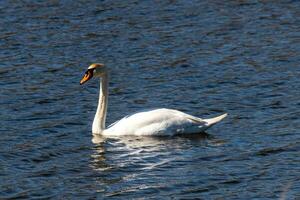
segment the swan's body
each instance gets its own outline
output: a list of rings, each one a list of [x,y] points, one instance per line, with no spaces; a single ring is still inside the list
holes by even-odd
[[[104,135],[138,135],[142,136],[149,135],[165,135],[169,136],[179,134],[187,134],[198,133],[202,132],[217,122],[224,118],[226,114],[221,116],[212,121],[206,120],[201,119],[184,113],[176,110],[162,108],[160,109],[155,109],[147,111],[137,113],[126,117],[116,122],[110,126],[101,133]]]
[[[227,116],[227,114],[224,114],[218,117],[207,119],[202,119],[176,110],[163,108],[150,110],[137,113],[126,117],[116,122],[105,129],[105,123],[108,98],[108,74],[104,65],[100,64],[92,64],[81,81],[82,84],[90,79],[93,75],[101,77],[99,100],[97,111],[94,118],[92,130],[93,134],[101,134],[107,136],[135,135],[138,136],[165,136],[163,135],[170,136],[178,134],[186,134],[199,133],[204,131]]]

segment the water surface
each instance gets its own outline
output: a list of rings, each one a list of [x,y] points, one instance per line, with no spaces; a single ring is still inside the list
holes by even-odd
[[[119,199],[161,198],[166,199],[300,199],[300,118],[300,70],[299,66],[300,42],[300,3],[296,1],[148,1],[64,1],[44,1],[4,1],[0,3],[0,91],[1,114],[0,119],[0,199],[10,198],[99,199],[112,197]],[[94,62],[103,62],[109,67],[111,76],[108,115],[109,124],[128,114],[145,108],[160,107],[174,108],[204,118],[228,112],[229,116],[221,123],[208,130],[207,134],[189,137],[161,138],[141,137],[110,138],[92,137],[91,126],[97,103],[99,80],[92,80],[84,86],[79,86],[79,81],[88,65]]]

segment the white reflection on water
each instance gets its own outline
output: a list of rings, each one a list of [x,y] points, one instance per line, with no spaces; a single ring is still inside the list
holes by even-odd
[[[140,169],[151,169],[162,166],[174,161],[181,161],[185,159],[181,155],[188,150],[194,145],[203,146],[207,145],[208,138],[212,137],[205,133],[198,135],[193,135],[186,137],[137,137],[133,136],[121,137],[109,137],[109,138],[99,135],[93,135],[92,140],[95,146],[94,152],[91,156],[93,160],[93,169],[102,171],[113,168],[112,166],[108,166],[105,162],[107,156],[110,163],[116,167],[126,167],[130,165],[138,165]],[[212,145],[217,142],[216,140],[211,140]]]

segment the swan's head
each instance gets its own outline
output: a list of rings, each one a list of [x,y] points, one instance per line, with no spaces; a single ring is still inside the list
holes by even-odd
[[[97,63],[93,63],[95,64],[91,64],[88,68],[80,82],[81,85],[88,81],[89,80],[93,77],[100,77],[104,75],[107,71],[106,66],[103,64]]]

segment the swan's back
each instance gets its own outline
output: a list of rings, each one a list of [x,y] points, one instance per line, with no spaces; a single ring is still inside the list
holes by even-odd
[[[201,119],[184,113],[176,110],[170,109],[160,108],[162,109],[155,109],[141,112],[128,116],[113,124],[101,134],[108,135],[167,135],[171,135],[187,133],[194,133],[204,131],[200,128],[204,128],[207,123]]]

